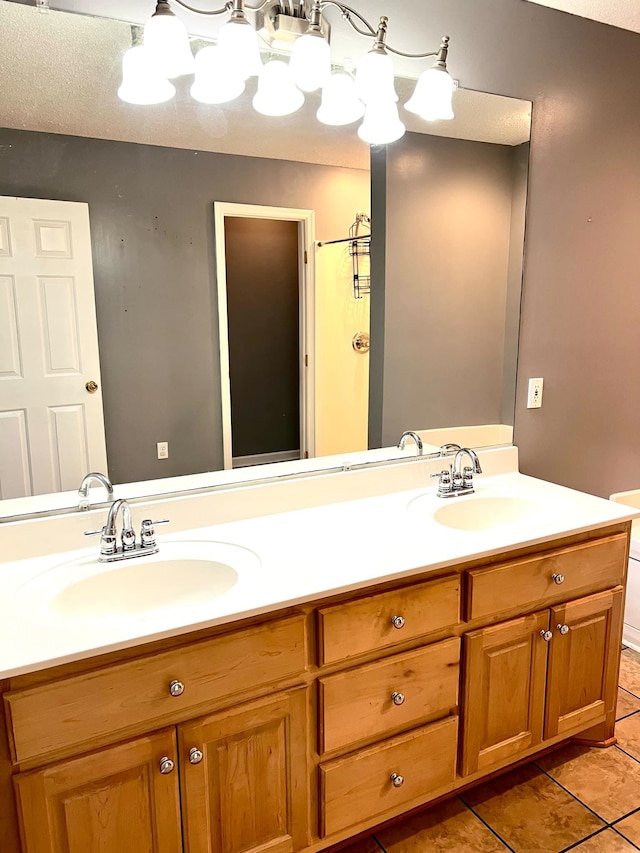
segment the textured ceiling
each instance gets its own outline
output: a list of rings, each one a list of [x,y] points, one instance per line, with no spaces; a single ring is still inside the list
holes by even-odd
[[[528,0],[531,2],[621,28],[626,29],[640,33],[640,0]]]
[[[122,21],[54,11],[43,15],[30,5],[0,0],[0,85],[3,92],[2,123],[8,127],[193,149],[369,169],[369,148],[358,139],[354,125],[344,128],[328,128],[314,119],[320,96],[309,95],[304,108],[294,115],[275,119],[258,115],[250,105],[255,80],[242,97],[231,104],[217,107],[198,104],[188,95],[189,79],[178,81],[178,95],[168,103],[150,107],[131,106],[117,99],[122,54],[131,44],[131,27]],[[456,94],[456,120],[427,125],[402,109],[402,118],[410,130],[462,138],[516,145],[529,137],[530,104],[513,99],[461,90]],[[127,10],[130,19],[135,6],[143,10],[141,21],[147,16],[149,2],[112,2],[108,5],[109,13]],[[397,80],[401,104],[409,97],[414,82]],[[77,9],[99,4],[68,0],[67,7]]]

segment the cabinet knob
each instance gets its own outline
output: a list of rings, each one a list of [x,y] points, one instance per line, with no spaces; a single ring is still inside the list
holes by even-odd
[[[189,751],[189,762],[194,765],[200,763],[203,759],[203,752],[196,747],[192,747]]]
[[[167,756],[165,756],[160,759],[159,768],[161,774],[166,775],[172,773],[175,767],[174,761]]]
[[[540,635],[544,641],[548,642],[552,639],[553,635],[552,631],[548,630],[540,630]]]
[[[391,694],[391,698],[394,704],[398,706],[402,705],[405,701],[405,696],[402,692],[395,691]]]
[[[177,680],[171,680],[169,687],[169,691],[171,696],[175,697],[179,696],[183,694],[185,688],[183,683]]]
[[[391,617],[390,621],[394,628],[399,629],[403,627],[405,623],[405,618],[399,615],[395,615]]]
[[[556,629],[557,627],[557,629],[561,635],[566,635],[569,631],[570,630],[568,625],[564,624],[557,624]]]
[[[404,777],[400,774],[393,772],[390,776],[390,780],[394,787],[398,788],[402,786],[404,782]]]
[[[552,580],[553,580],[555,584],[559,585],[563,583],[565,579],[564,575],[560,573],[553,573],[552,576]]]

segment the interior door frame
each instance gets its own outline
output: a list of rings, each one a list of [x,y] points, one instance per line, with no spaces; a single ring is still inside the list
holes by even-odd
[[[214,202],[214,219],[218,308],[220,377],[224,469],[232,469],[232,436],[227,303],[227,289],[224,217],[241,217],[291,221],[298,222],[299,335],[300,417],[300,457],[315,456],[315,211],[307,209],[290,208],[223,202]]]

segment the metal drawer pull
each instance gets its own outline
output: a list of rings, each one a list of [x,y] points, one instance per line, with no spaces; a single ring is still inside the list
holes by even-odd
[[[165,775],[169,774],[173,772],[175,766],[174,761],[167,756],[165,756],[160,759],[159,769],[161,774]]]
[[[568,625],[564,624],[557,624],[556,628],[560,633],[562,635],[566,635],[569,631],[570,630]]]
[[[552,631],[548,630],[542,630],[541,629],[540,634],[541,638],[547,642],[548,642],[552,639],[553,635]]]
[[[185,688],[183,683],[177,680],[171,680],[169,687],[169,691],[171,696],[175,697],[179,696],[183,694]]]
[[[404,617],[397,615],[393,615],[390,620],[393,627],[397,629],[401,629],[404,625],[405,621]]]
[[[391,699],[396,706],[402,705],[405,701],[405,696],[402,692],[394,691],[391,695]]]
[[[397,773],[393,772],[390,776],[390,780],[394,787],[398,788],[402,786],[404,782],[404,777]]]
[[[559,585],[563,583],[565,579],[564,575],[560,573],[556,573],[552,574],[552,580],[553,580],[555,584]]]
[[[192,747],[189,752],[189,762],[194,765],[200,763],[203,759],[203,752],[196,747]]]

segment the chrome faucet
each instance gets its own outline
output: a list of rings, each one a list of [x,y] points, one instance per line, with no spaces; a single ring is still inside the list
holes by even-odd
[[[106,476],[99,472],[91,472],[84,476],[78,491],[78,508],[81,512],[90,509],[89,492],[89,486],[94,480],[99,482],[105,487],[107,494],[109,500],[113,500],[114,493],[112,484]]]
[[[170,519],[163,519],[156,521],[146,519],[142,521],[139,544],[136,540],[136,536],[132,526],[132,517],[129,503],[124,499],[119,499],[114,501],[109,509],[105,526],[100,530],[86,531],[84,535],[101,535],[99,561],[108,562],[126,559],[155,553],[159,550],[155,538],[155,525],[168,523]],[[122,512],[122,529],[120,537],[120,546],[118,546],[116,525],[118,514]]]
[[[399,449],[403,450],[406,444],[408,438],[412,438],[417,446],[417,455],[420,456],[423,454],[423,443],[421,438],[416,432],[412,431],[404,431],[397,446]]]
[[[473,475],[482,473],[482,469],[476,452],[469,448],[461,448],[456,451],[453,464],[438,473],[430,476],[439,478],[437,496],[443,498],[455,497],[474,493]],[[462,462],[466,454],[469,458],[473,465],[461,468]]]

